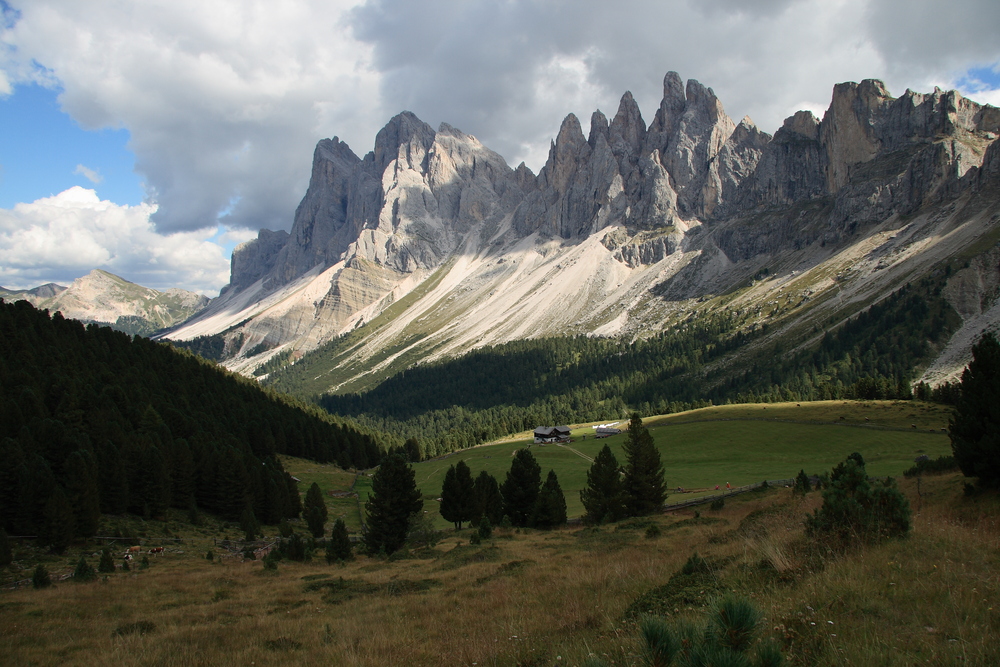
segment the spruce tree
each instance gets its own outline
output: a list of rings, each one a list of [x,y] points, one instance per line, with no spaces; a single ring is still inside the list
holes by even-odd
[[[33,587],[37,589],[46,588],[52,585],[51,577],[47,569],[40,562],[33,572],[32,580],[33,584]]]
[[[472,521],[474,525],[480,525],[484,520],[488,520],[491,526],[496,526],[500,524],[503,518],[503,498],[500,492],[500,487],[495,477],[483,469],[474,481],[475,501],[475,509]]]
[[[60,486],[56,486],[52,494],[46,503],[44,514],[44,532],[40,536],[45,544],[49,545],[55,553],[62,553],[68,547],[74,536],[76,521],[72,508]]]
[[[397,455],[388,455],[382,461],[372,480],[371,494],[365,504],[368,528],[365,538],[366,546],[371,554],[382,552],[390,555],[404,544],[408,532],[411,516],[423,509],[423,502],[415,481],[415,474],[413,470],[403,458]]]
[[[550,528],[565,524],[567,520],[567,512],[565,499],[554,470],[550,470],[545,481],[540,488],[533,516],[532,525],[539,528]]]
[[[253,511],[248,505],[243,511],[240,517],[240,528],[244,533],[244,537],[245,541],[254,541],[260,533],[260,529],[259,524]]]
[[[328,515],[326,504],[318,484],[314,482],[307,491],[303,509],[305,518],[309,529],[312,535],[317,538],[322,537],[325,532],[325,525]]]
[[[501,486],[500,491],[503,498],[504,514],[509,516],[512,526],[523,527],[528,526],[532,517],[538,497],[541,480],[540,467],[528,448],[522,448],[516,452],[504,482]]]
[[[458,465],[450,466],[445,476],[441,494],[440,514],[444,519],[454,523],[456,530],[460,530],[463,522],[472,520],[475,515],[475,488],[470,469],[464,461],[459,461]]]
[[[99,573],[111,573],[115,572],[115,566],[114,561],[108,548],[103,548],[98,568]]]
[[[326,544],[326,559],[328,563],[350,560],[352,557],[352,547],[346,526],[342,518],[338,518],[335,522],[331,530],[331,535]]]
[[[580,491],[580,497],[585,509],[584,522],[590,524],[597,524],[622,519],[625,515],[624,495],[619,465],[609,446],[605,445],[598,454],[587,475],[587,487]]]
[[[74,571],[73,577],[74,581],[81,582],[91,581],[96,579],[96,573],[93,567],[86,561],[84,556],[82,554]]]
[[[417,437],[411,437],[405,441],[404,446],[403,446],[409,461],[415,463],[420,462],[422,459],[421,449]]]
[[[960,397],[950,424],[949,433],[955,460],[965,476],[976,477],[981,485],[987,487],[1000,486],[1000,344],[992,333],[987,333],[972,349],[973,359],[962,374]]]
[[[859,464],[852,455],[833,469],[828,487],[823,491],[823,505],[806,519],[807,535],[826,534],[834,536],[845,543],[859,541],[875,542],[885,538],[906,536],[910,529],[910,510],[908,500],[898,489],[893,478],[889,477],[880,482],[871,483],[864,466]]]
[[[644,516],[657,511],[662,507],[665,496],[664,472],[660,456],[652,437],[642,423],[641,417],[636,412],[631,419],[623,449],[626,455],[625,476],[623,481],[626,509],[630,516]]]

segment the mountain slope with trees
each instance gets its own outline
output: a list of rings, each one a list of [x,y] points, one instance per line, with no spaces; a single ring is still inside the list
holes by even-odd
[[[382,454],[376,437],[332,418],[317,409],[278,395],[171,346],[39,311],[24,300],[11,304],[0,301],[0,523],[10,534],[37,535],[58,548],[76,537],[93,536],[100,513],[159,515],[168,508],[197,508],[235,521],[249,508],[261,522],[272,524],[300,513],[301,506],[295,484],[282,468],[278,453],[361,467],[377,464]]]

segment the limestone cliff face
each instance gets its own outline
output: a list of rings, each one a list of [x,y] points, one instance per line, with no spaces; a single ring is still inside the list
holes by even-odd
[[[312,176],[289,233],[262,231],[257,239],[234,250],[230,288],[178,336],[204,335],[237,326],[242,355],[289,346],[304,352],[373,320],[417,292],[441,289],[439,304],[467,303],[487,320],[470,329],[447,334],[472,345],[543,333],[619,333],[627,330],[651,294],[689,297],[753,277],[756,264],[795,254],[801,263],[846,247],[900,216],[913,216],[970,194],[1000,190],[1000,110],[972,102],[956,92],[906,93],[895,99],[878,80],[837,84],[822,120],[803,110],[788,118],[772,137],[746,118],[735,124],[712,89],[670,71],[663,80],[663,97],[648,126],[632,94],[625,92],[613,117],[594,111],[587,135],[575,114],[565,117],[537,176],[523,164],[514,169],[472,136],[444,123],[436,131],[408,111],[397,115],[378,133],[372,151],[361,158],[337,138],[321,140],[314,151]],[[540,297],[547,289],[562,296],[556,301]]]

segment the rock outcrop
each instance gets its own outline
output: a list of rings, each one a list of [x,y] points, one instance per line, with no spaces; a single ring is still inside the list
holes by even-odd
[[[361,158],[336,137],[318,142],[309,187],[295,214],[290,233],[261,231],[259,238],[234,250],[231,283],[220,299],[176,336],[191,336],[227,330],[241,340],[239,357],[288,345],[303,353],[376,318],[390,307],[398,314],[426,292],[444,312],[424,318],[445,321],[463,307],[488,321],[418,334],[438,341],[435,353],[524,336],[563,333],[623,333],[649,304],[649,295],[693,294],[750,280],[759,263],[788,255],[826,257],[901,216],[912,216],[970,193],[993,189],[1000,178],[1000,110],[968,100],[956,92],[906,93],[894,99],[879,80],[837,84],[822,120],[805,110],[790,116],[772,137],[746,118],[734,124],[711,88],[670,71],[663,80],[663,98],[648,126],[632,94],[626,91],[610,121],[600,110],[591,114],[588,134],[574,114],[565,117],[537,176],[523,164],[514,169],[474,137],[444,123],[436,131],[408,111],[397,115],[377,134],[373,150]],[[547,289],[560,299],[540,296]]]

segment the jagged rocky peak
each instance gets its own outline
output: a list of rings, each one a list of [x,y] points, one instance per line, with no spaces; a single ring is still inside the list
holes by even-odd
[[[607,143],[609,139],[609,123],[603,112],[597,110],[591,115],[590,130],[588,138],[588,143],[593,149],[601,137]]]
[[[643,149],[646,135],[646,125],[641,115],[638,105],[634,99],[632,93],[627,91],[621,99],[618,110],[609,127],[610,144],[614,153],[619,159],[628,158],[638,159]]]
[[[860,84],[852,82],[837,84],[834,88],[832,99],[821,125],[821,141],[825,148],[828,158],[827,187],[830,192],[836,192],[849,181],[849,165],[874,159],[881,147],[881,142],[877,134],[877,127],[892,99],[882,82],[875,80],[864,80]]]
[[[376,135],[374,154],[376,173],[382,174],[391,161],[401,158],[408,160],[408,167],[414,167],[413,158],[417,159],[417,165],[433,144],[435,137],[435,131],[411,112],[405,110],[391,119]]]

